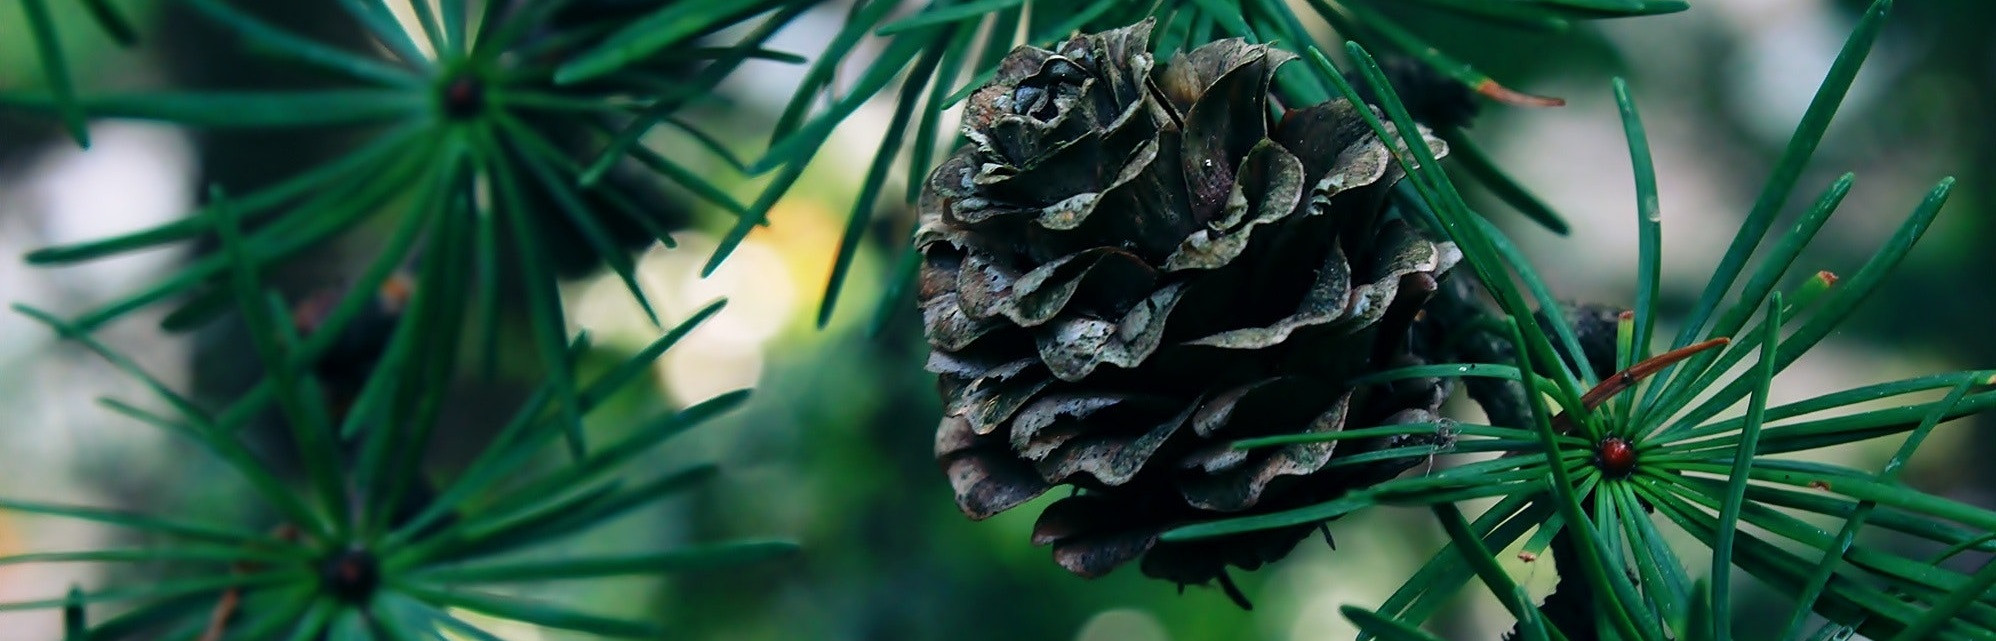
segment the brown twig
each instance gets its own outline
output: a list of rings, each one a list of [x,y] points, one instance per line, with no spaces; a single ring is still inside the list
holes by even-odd
[[[1566,101],[1560,98],[1532,95],[1507,88],[1490,79],[1485,79],[1474,87],[1475,92],[1504,104],[1516,106],[1535,107],[1557,107],[1566,105]]]
[[[1633,387],[1636,383],[1696,354],[1729,344],[1730,338],[1719,337],[1663,353],[1637,363],[1608,377],[1582,395],[1581,404],[1585,409],[1593,410],[1614,396]],[[1564,411],[1553,418],[1555,430],[1561,433],[1570,432],[1571,420]]]
[[[240,603],[240,589],[235,587],[230,587],[224,591],[216,606],[211,612],[207,626],[203,633],[198,641],[219,641],[225,631],[228,620],[239,607]]]

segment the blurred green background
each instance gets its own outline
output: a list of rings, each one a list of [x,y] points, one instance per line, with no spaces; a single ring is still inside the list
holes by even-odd
[[[561,546],[637,549],[747,535],[795,538],[806,552],[794,561],[670,581],[545,585],[533,594],[621,612],[652,612],[688,639],[1074,639],[1079,641],[1351,638],[1336,604],[1376,604],[1444,540],[1423,511],[1377,511],[1331,524],[1339,549],[1308,543],[1282,564],[1241,578],[1257,609],[1242,613],[1215,589],[1178,590],[1127,569],[1093,582],[1068,575],[1026,540],[1037,506],[974,524],[959,515],[930,452],[938,406],[913,310],[895,317],[883,339],[864,332],[912,213],[883,206],[838,315],[824,331],[811,323],[853,193],[891,107],[873,104],[835,134],[799,187],[716,275],[697,276],[722,217],[703,209],[676,249],[645,252],[640,271],[668,326],[718,296],[732,304],[659,363],[653,382],[594,416],[590,429],[613,433],[642,412],[754,386],[750,406],[684,439],[657,463],[717,459],[726,473],[711,489]],[[1695,0],[1689,13],[1578,27],[1567,35],[1509,32],[1410,9],[1400,13],[1433,41],[1517,89],[1567,98],[1563,109],[1522,110],[1489,105],[1469,133],[1574,224],[1565,239],[1546,233],[1489,198],[1476,202],[1517,237],[1562,297],[1627,305],[1635,282],[1634,190],[1607,79],[1628,76],[1648,122],[1663,185],[1666,309],[1685,309],[1697,294],[1859,11],[1857,0]],[[1806,195],[1853,170],[1858,186],[1803,262],[1832,272],[1853,270],[1939,176],[1961,177],[1948,211],[1894,280],[1844,331],[1775,381],[1775,402],[1920,373],[1996,365],[1995,254],[1981,244],[1996,238],[1996,119],[1996,4],[1981,0],[1903,0],[1799,188]],[[94,122],[95,149],[78,153],[51,121],[0,113],[0,255],[127,230],[181,214],[209,181],[243,192],[343,148],[343,134],[212,134],[127,122]],[[0,494],[159,510],[228,511],[241,490],[182,445],[94,407],[98,395],[135,396],[136,385],[17,316],[0,316]],[[147,26],[144,47],[117,50],[73,8],[57,15],[84,90],[310,85],[320,81],[250,57],[173,2],[127,4]],[[104,337],[171,382],[213,400],[225,399],[253,374],[229,322],[188,335],[160,335],[154,310],[107,328]],[[0,298],[72,313],[126,292],[202,246],[47,271],[0,259]],[[1994,422],[1960,421],[1933,438],[1905,478],[1916,487],[1987,506],[1996,503]],[[756,156],[801,70],[757,60],[693,116],[744,156]],[[596,363],[618,360],[656,335],[613,277],[575,280],[564,292],[573,324],[596,335]],[[433,467],[452,470],[520,397],[535,373],[517,364],[493,381],[465,381]],[[0,514],[0,554],[102,545],[119,533]],[[351,275],[376,241],[365,233],[315,252],[276,280],[296,297]],[[352,47],[369,47],[328,0],[244,3],[275,22]],[[91,567],[0,566],[0,600],[35,598],[110,579]],[[34,88],[42,81],[15,6],[0,6],[0,88]],[[1494,639],[1503,625],[1494,602],[1473,594],[1437,628],[1445,638]],[[845,9],[833,2],[778,36],[773,48],[806,53],[821,49]],[[51,638],[57,613],[0,614],[0,638]],[[725,169],[683,140],[662,132],[647,142],[725,177]],[[1512,568],[1543,592],[1555,571],[1514,559]],[[1888,454],[1883,446],[1827,453],[1872,467]],[[511,628],[503,636],[528,641],[568,636]],[[754,194],[758,181],[733,177],[736,194]]]

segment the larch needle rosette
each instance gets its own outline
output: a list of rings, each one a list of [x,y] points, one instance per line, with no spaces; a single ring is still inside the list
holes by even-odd
[[[519,298],[533,338],[531,349],[566,396],[573,394],[574,378],[563,356],[566,329],[558,282],[605,265],[619,277],[647,315],[657,318],[637,282],[633,253],[642,246],[672,242],[671,234],[689,222],[689,195],[735,213],[743,207],[690,164],[703,161],[721,168],[741,164],[711,137],[674,116],[682,107],[712,98],[714,86],[750,59],[795,60],[760,45],[808,5],[776,11],[735,3],[671,3],[686,31],[654,34],[680,46],[625,52],[616,75],[557,81],[560,68],[597,52],[591,44],[662,8],[618,1],[410,3],[415,19],[405,22],[381,2],[345,1],[338,4],[374,47],[345,47],[292,32],[226,0],[183,0],[187,10],[223,28],[218,48],[287,63],[301,72],[332,78],[332,87],[305,89],[259,87],[82,94],[67,98],[40,91],[0,91],[0,110],[75,111],[89,117],[160,121],[208,131],[344,130],[356,133],[351,148],[257,190],[231,190],[244,226],[248,258],[259,271],[271,270],[366,225],[383,231],[372,255],[349,277],[350,293],[324,315],[325,338],[308,341],[301,359],[325,358],[337,329],[364,312],[374,292],[397,271],[421,270],[452,294],[438,302],[472,309],[488,354],[497,351],[502,301]],[[171,329],[195,328],[230,308],[227,258],[208,254],[132,294],[71,318],[73,326],[88,332],[146,306],[177,305],[164,324]],[[118,236],[39,250],[26,256],[31,265],[59,266],[214,236],[212,201],[181,219]],[[693,143],[665,152],[641,145],[609,145],[623,129],[637,121],[678,126]],[[691,46],[744,21],[756,23],[724,46]],[[443,236],[468,249],[448,254],[422,250],[423,240]]]
[[[449,386],[440,383],[452,345],[419,341],[413,328],[463,314],[426,287],[409,297],[406,322],[382,347],[381,366],[349,403],[322,389],[315,371],[296,360],[297,338],[258,283],[233,220],[220,225],[244,314],[267,367],[298,462],[258,452],[245,431],[233,429],[73,324],[29,307],[16,308],[103,357],[150,388],[170,409],[162,413],[110,398],[102,402],[112,410],[183,438],[245,481],[256,508],[239,512],[211,505],[164,514],[0,498],[0,510],[93,522],[147,536],[148,542],[129,547],[0,555],[0,563],[139,564],[175,569],[186,577],[71,592],[67,597],[0,603],[0,611],[64,608],[74,639],[182,639],[208,641],[286,639],[432,639],[447,632],[471,639],[494,639],[489,621],[511,621],[614,638],[660,638],[662,626],[648,617],[603,613],[535,593],[544,583],[649,577],[741,565],[790,555],[797,545],[779,540],[738,540],[636,552],[564,549],[563,543],[713,480],[718,468],[704,463],[648,474],[639,463],[674,437],[741,405],[748,393],[743,389],[643,419],[621,437],[595,445],[572,462],[546,463],[566,432],[553,383],[541,384],[461,471],[433,476],[422,466],[440,421],[437,409]],[[656,359],[722,307],[718,301],[580,388],[577,413],[586,413],[651,370]],[[569,348],[571,357],[589,349],[584,337]]]

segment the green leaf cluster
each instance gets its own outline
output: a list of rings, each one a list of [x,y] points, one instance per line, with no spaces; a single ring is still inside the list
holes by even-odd
[[[1305,0],[1302,14],[1279,0],[929,0],[912,12],[897,0],[658,0],[611,13],[589,0],[408,2],[415,26],[406,29],[385,0],[337,0],[386,54],[327,45],[267,23],[225,0],[179,0],[235,35],[249,51],[340,79],[339,88],[88,95],[75,91],[46,0],[20,2],[43,63],[47,91],[0,91],[0,109],[52,114],[84,146],[88,118],[137,118],[211,129],[281,130],[363,126],[363,145],[260,190],[213,196],[183,219],[120,236],[30,253],[28,262],[52,267],[209,237],[222,248],[134,294],[70,319],[19,308],[146,383],[169,412],[107,399],[106,407],[189,440],[228,464],[282,520],[276,529],[10,499],[1,508],[128,527],[168,542],[152,547],[33,553],[0,562],[175,563],[202,569],[193,577],[0,605],[0,609],[61,609],[71,639],[165,638],[428,639],[442,631],[493,639],[453,610],[605,635],[656,638],[655,623],[594,614],[494,590],[491,586],[675,572],[780,557],[795,546],[771,540],[547,560],[523,552],[589,530],[713,476],[710,466],[639,478],[632,464],[677,434],[743,402],[739,391],[652,418],[613,443],[587,443],[581,419],[719,308],[717,302],[602,376],[583,382],[574,363],[588,337],[569,335],[559,290],[564,237],[618,276],[649,315],[630,250],[671,240],[679,222],[618,175],[634,167],[734,217],[705,270],[717,268],[793,187],[842,122],[892,88],[892,114],[850,211],[817,320],[828,322],[883,197],[913,201],[946,136],[944,112],[985,80],[1010,48],[1155,18],[1161,54],[1230,36],[1296,49],[1310,62],[1277,78],[1285,104],[1362,95],[1319,48],[1307,17],[1335,31],[1381,110],[1366,116],[1409,175],[1397,207],[1457,244],[1492,305],[1469,338],[1501,357],[1380,372],[1363,383],[1438,376],[1499,380],[1515,391],[1521,410],[1478,425],[1451,421],[1240,441],[1237,448],[1442,431],[1455,443],[1371,452],[1374,458],[1501,453],[1286,512],[1181,527],[1165,538],[1188,539],[1321,521],[1380,505],[1427,506],[1452,540],[1380,608],[1344,610],[1371,638],[1430,639],[1419,627],[1475,578],[1517,619],[1520,639],[1729,639],[1734,568],[1796,598],[1783,638],[1980,639],[1996,635],[1996,563],[1968,573],[1943,562],[1966,551],[1996,552],[1996,512],[1922,493],[1898,482],[1903,464],[1938,425],[1996,404],[1996,372],[1965,371],[1883,383],[1779,405],[1767,401],[1769,382],[1856,312],[1928,230],[1954,186],[1941,180],[1869,261],[1843,280],[1795,263],[1855,183],[1849,174],[1827,186],[1789,229],[1770,235],[1878,33],[1891,0],[1877,0],[1846,44],[1700,297],[1666,337],[1659,316],[1663,215],[1645,129],[1625,83],[1613,85],[1635,169],[1638,270],[1634,308],[1622,324],[1614,376],[1598,381],[1548,288],[1519,249],[1482,213],[1471,210],[1423,138],[1392,133],[1420,130],[1367,50],[1408,55],[1492,100],[1525,105],[1558,103],[1511,90],[1419,35],[1418,12],[1444,12],[1518,30],[1566,31],[1579,21],[1656,15],[1690,8],[1680,0]],[[533,397],[463,471],[432,481],[421,466],[458,360],[458,329],[477,326],[486,354],[497,350],[503,290],[522,290],[534,351],[548,373]],[[233,309],[244,319],[267,374],[252,390],[213,413],[169,389],[93,337],[94,330],[139,308],[170,303],[168,329],[190,329]],[[385,221],[390,234],[316,332],[298,335],[262,281],[274,267],[370,221]],[[804,65],[803,80],[772,124],[764,153],[746,160],[683,116],[752,59]],[[414,271],[417,292],[351,408],[329,408],[315,371],[384,281]],[[1569,545],[1562,581],[1604,605],[1578,623],[1534,604],[1493,556],[1517,544],[1533,555]],[[1441,131],[1463,169],[1528,218],[1563,233],[1565,222],[1459,131]],[[1883,437],[1904,438],[1885,468],[1872,472],[1776,456]],[[294,479],[244,443],[243,426],[271,407],[281,414],[304,470]],[[765,48],[775,34],[820,8],[845,11],[826,48],[807,57]],[[694,153],[768,184],[745,203],[687,159]],[[1711,571],[1696,576],[1663,533],[1679,529],[1712,550]],[[137,32],[107,0],[90,0],[90,15],[118,42],[133,43]],[[905,253],[876,321],[903,307],[917,258]],[[1947,548],[1933,559],[1859,538],[1874,531]],[[698,149],[659,150],[646,141],[660,125],[685,131]],[[115,618],[89,621],[93,605],[135,603]],[[553,469],[538,463],[554,447],[572,458]],[[1459,503],[1495,500],[1472,518]],[[1808,631],[1811,612],[1831,623]],[[856,76],[835,77],[864,56]],[[1880,399],[1899,405],[1852,411]]]
[[[1377,486],[1314,507],[1180,528],[1166,539],[1187,539],[1323,520],[1375,505],[1419,505],[1433,508],[1453,540],[1377,610],[1346,609],[1368,638],[1431,639],[1417,627],[1475,576],[1517,617],[1519,638],[1725,639],[1732,637],[1731,572],[1736,567],[1796,601],[1781,639],[1828,638],[1852,632],[1879,639],[1980,639],[1996,635],[1996,564],[1967,574],[1944,563],[1964,551],[1996,551],[1996,513],[1899,484],[1898,471],[1938,424],[1986,409],[1996,398],[1996,371],[1967,371],[1882,383],[1773,406],[1766,400],[1770,382],[1853,313],[1910,251],[1946,202],[1954,180],[1942,179],[1879,250],[1848,279],[1795,268],[1796,259],[1852,187],[1849,173],[1828,186],[1788,233],[1767,237],[1879,31],[1891,2],[1878,0],[1854,31],[1698,302],[1666,345],[1656,345],[1661,211],[1644,128],[1625,82],[1614,82],[1635,170],[1639,248],[1635,307],[1621,322],[1616,375],[1597,382],[1566,323],[1542,283],[1501,232],[1467,209],[1423,140],[1408,136],[1401,159],[1419,193],[1418,208],[1460,247],[1496,306],[1490,324],[1515,357],[1514,363],[1439,364],[1380,373],[1377,381],[1433,376],[1490,377],[1518,384],[1529,411],[1525,416],[1492,416],[1501,426],[1433,426],[1460,434],[1456,451],[1511,453]],[[1562,588],[1574,581],[1599,607],[1565,629],[1551,623],[1496,563],[1493,552],[1522,542],[1525,554],[1541,555],[1562,536],[1578,550],[1571,568],[1562,562]],[[1904,437],[1898,452],[1877,472],[1774,456],[1890,436]],[[1696,578],[1662,532],[1671,525],[1712,549],[1711,571]],[[1865,526],[1946,548],[1937,558],[1908,558],[1904,546],[1858,541]],[[1355,43],[1348,48],[1375,91],[1391,92],[1369,55]],[[1456,504],[1475,498],[1497,501],[1473,520],[1465,519]],[[1347,96],[1358,96],[1318,54],[1319,70]],[[1383,109],[1400,128],[1414,125],[1396,98]],[[1532,320],[1532,301],[1555,319],[1550,335]],[[1853,411],[1856,404],[1903,398],[1897,406]],[[1940,400],[1909,400],[1936,390],[1948,390]],[[1821,516],[1843,523],[1836,531],[1823,530]],[[1830,622],[1807,630],[1811,612]],[[1721,418],[1744,399],[1745,412]]]
[[[299,365],[300,340],[285,328],[258,281],[228,200],[217,197],[217,216],[242,310],[269,373],[268,383],[307,473],[302,481],[288,480],[245,442],[240,419],[254,396],[214,414],[203,410],[76,326],[33,308],[16,307],[145,383],[171,410],[161,413],[107,398],[105,407],[189,441],[223,461],[283,520],[268,530],[80,506],[0,499],[1,509],[97,522],[143,533],[162,543],[143,547],[0,556],[0,564],[78,562],[190,565],[196,578],[72,593],[69,597],[0,604],[0,610],[65,607],[75,638],[242,638],[421,639],[447,629],[476,638],[496,638],[452,612],[457,609],[549,627],[617,637],[655,638],[662,633],[653,622],[591,613],[491,587],[554,581],[652,575],[729,566],[789,555],[796,545],[776,540],[733,541],[657,552],[589,553],[563,558],[535,557],[533,550],[581,534],[713,478],[715,467],[702,465],[650,476],[634,475],[634,462],[685,431],[742,404],[748,392],[732,392],[648,419],[614,442],[597,445],[556,470],[535,463],[565,434],[555,386],[545,383],[464,470],[431,486],[419,467],[439,419],[443,372],[421,363],[448,362],[452,342],[419,343],[417,328],[452,313],[437,289],[417,292],[410,313],[357,402],[342,413],[326,408],[315,377]],[[575,413],[586,413],[643,375],[653,361],[722,307],[718,301],[580,389]],[[84,607],[117,602],[137,603],[120,615],[85,626]],[[571,355],[588,349],[584,335],[570,345]]]

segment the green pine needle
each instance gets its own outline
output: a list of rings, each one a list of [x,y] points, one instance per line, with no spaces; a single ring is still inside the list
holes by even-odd
[[[1864,15],[1836,58],[1768,179],[1719,265],[1671,346],[1675,348],[1691,344],[1734,283],[1749,257],[1753,255],[1776,214],[1782,209],[1817,147],[1881,30],[1893,0],[1876,0]]]
[[[1545,628],[1536,624],[1535,609],[1520,586],[1497,564],[1495,556],[1473,532],[1458,508],[1451,504],[1437,504],[1432,509],[1463,558],[1498,598],[1500,602],[1521,624],[1532,620],[1533,625],[1525,626],[1528,632],[1527,638],[1545,638],[1549,635],[1563,640],[1567,638],[1560,630]]]
[[[1771,382],[1775,374],[1776,349],[1779,343],[1779,327],[1775,322],[1766,325],[1759,361],[1752,375],[1757,383],[1750,400],[1739,445],[1734,451],[1728,486],[1719,518],[1719,533],[1713,545],[1712,620],[1714,641],[1726,641],[1731,638],[1731,570],[1734,560],[1734,539],[1754,459],[1759,455],[1758,442],[1765,416]],[[1778,315],[1782,298],[1777,293],[1768,304],[1769,315]]]
[[[46,0],[21,0],[21,6],[42,63],[45,81],[49,84],[53,97],[51,104],[60,115],[69,133],[81,148],[88,149],[90,142],[84,109],[80,106],[68,69],[64,52]]]

